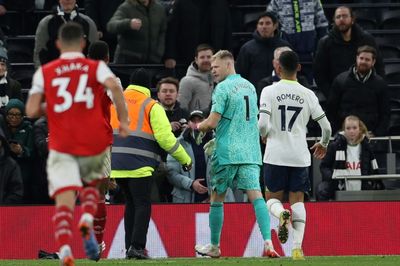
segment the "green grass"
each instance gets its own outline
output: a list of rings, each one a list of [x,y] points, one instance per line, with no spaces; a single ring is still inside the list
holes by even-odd
[[[189,266],[203,265],[230,266],[236,266],[240,265],[251,266],[263,266],[267,265],[282,266],[289,266],[293,265],[298,266],[304,266],[308,265],[317,266],[331,265],[338,266],[389,266],[400,265],[400,256],[344,256],[340,257],[307,257],[305,261],[293,261],[289,258],[276,259],[254,258],[222,258],[218,259],[196,258],[185,258],[155,259],[146,261],[130,260],[112,260],[103,259],[98,262],[94,262],[86,260],[77,260],[76,265],[88,266],[111,265],[143,265],[154,266],[158,265]],[[58,260],[0,260],[0,266],[23,266],[27,265],[32,266],[40,265],[42,266],[59,265]]]

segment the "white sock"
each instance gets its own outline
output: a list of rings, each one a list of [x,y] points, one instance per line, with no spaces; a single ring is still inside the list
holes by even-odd
[[[306,212],[305,207],[303,202],[298,202],[292,205],[291,204],[292,216],[293,237],[293,248],[301,248],[304,235],[306,220]]]
[[[284,211],[283,205],[282,204],[280,200],[274,198],[267,200],[267,207],[270,213],[272,213],[275,217],[279,218],[281,213]]]

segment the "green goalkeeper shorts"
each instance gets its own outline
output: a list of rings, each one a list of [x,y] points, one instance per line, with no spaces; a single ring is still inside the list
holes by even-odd
[[[259,180],[260,174],[260,166],[256,164],[246,164],[224,165],[219,165],[217,160],[213,160],[211,170],[211,185],[213,190],[220,194],[226,192],[228,187],[232,189],[251,190],[256,190],[260,191],[260,184]]]

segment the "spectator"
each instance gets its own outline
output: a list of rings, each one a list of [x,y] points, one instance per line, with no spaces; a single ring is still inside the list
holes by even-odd
[[[0,115],[3,108],[7,105],[10,99],[17,99],[22,100],[21,85],[19,82],[11,78],[8,74],[8,58],[6,50],[2,47],[0,47]]]
[[[11,204],[15,204],[22,203],[23,195],[23,183],[19,166],[14,159],[10,156],[10,148],[3,131],[0,126],[0,205]]]
[[[363,30],[357,23],[351,8],[344,6],[340,6],[335,11],[333,20],[334,20],[333,26],[328,35],[323,37],[319,42],[314,60],[314,76],[317,86],[324,94],[326,98],[329,98],[332,83],[336,76],[344,71],[347,71],[354,63],[358,47],[365,45],[369,45],[377,49],[376,43],[372,35]],[[378,54],[376,58],[376,71],[380,76],[384,77],[384,65],[381,56]]]
[[[368,130],[364,123],[356,116],[347,116],[344,121],[342,131],[337,134],[333,142],[329,144],[327,152],[320,165],[320,169],[323,181],[318,185],[317,196],[318,200],[326,200],[333,199],[336,190],[350,190],[355,191],[377,189],[384,189],[383,183],[379,180],[342,180],[334,179],[335,177],[349,175],[368,175],[377,174],[378,165],[368,139]]]
[[[173,7],[169,18],[167,36],[166,35],[165,67],[170,69],[175,67],[177,63],[187,66],[191,63],[195,55],[196,47],[202,43],[206,43],[213,47],[216,51],[223,49],[230,49],[232,40],[232,32],[229,6],[226,0],[176,0]]]
[[[8,141],[10,148],[10,154],[17,162],[20,168],[24,186],[24,203],[31,203],[33,199],[32,183],[33,182],[32,171],[33,170],[31,161],[33,156],[33,150],[34,146],[33,139],[33,131],[31,122],[23,119],[24,117],[25,107],[23,102],[18,99],[11,99],[5,107],[6,116],[5,125],[3,125],[5,135]]]
[[[89,16],[93,20],[97,26],[99,38],[105,41],[110,47],[110,52],[112,52],[111,57],[111,61],[117,44],[117,36],[108,32],[107,29],[107,24],[121,3],[122,4],[125,0],[115,0],[111,1],[107,0],[85,0],[84,3],[85,10],[85,14]]]
[[[205,155],[204,148],[204,144],[211,140],[213,134],[207,134],[199,144],[196,138],[199,136],[199,132],[196,128],[197,125],[204,120],[204,116],[203,112],[199,110],[194,110],[190,115],[187,129],[184,132],[178,139],[183,148],[187,151],[192,160],[193,166],[189,172],[185,172],[177,161],[170,155],[167,157],[168,179],[174,186],[172,193],[174,203],[191,203],[208,202],[209,198],[208,187],[210,180],[210,159]]]
[[[61,26],[69,21],[73,21],[79,24],[83,27],[86,38],[86,46],[84,54],[87,54],[87,46],[98,39],[97,29],[95,24],[92,19],[85,15],[80,13],[76,4],[76,0],[59,0],[59,5],[55,8],[54,13],[46,16],[40,21],[36,30],[34,53],[33,60],[36,68],[46,63],[59,57],[60,53],[56,46],[55,42],[57,38],[58,31]]]
[[[161,5],[155,0],[125,0],[125,2],[119,6],[107,25],[108,32],[118,35],[118,43],[114,57],[114,62],[121,64],[160,63],[165,50],[165,36],[167,24],[165,11]]]
[[[49,130],[47,124],[47,116],[43,116],[34,122],[33,126],[34,146],[36,151],[35,166],[34,164],[36,178],[35,178],[33,186],[34,199],[36,204],[51,204],[55,203],[49,198],[49,193],[47,177],[46,165],[47,157],[49,153],[49,149],[48,145],[49,141]]]
[[[181,108],[180,104],[177,100],[179,88],[179,81],[174,78],[170,77],[162,78],[157,85],[157,89],[158,91],[157,95],[159,102],[164,109],[169,121],[171,125],[172,131],[176,137],[180,136],[187,126],[187,122],[188,114],[185,110]],[[172,197],[171,193],[173,189],[172,185],[167,179],[167,169],[165,165],[167,154],[166,152],[161,152],[162,161],[157,169],[153,175],[153,179],[156,183],[158,192],[160,198],[159,201],[164,202],[172,202]]]
[[[258,98],[259,100],[262,90],[267,86],[269,86],[281,80],[278,69],[279,63],[279,57],[283,51],[292,51],[291,47],[286,46],[282,46],[284,47],[279,47],[274,50],[272,64],[274,69],[271,74],[271,75],[266,77],[262,79],[258,82],[257,90],[256,90]],[[308,82],[306,78],[304,76],[298,75],[297,76],[298,82],[302,85],[308,88],[310,87]]]
[[[186,76],[181,79],[180,84],[178,99],[182,109],[183,109],[189,113],[195,110],[200,110],[207,114],[210,112],[211,96],[214,85],[211,73],[211,58],[213,55],[213,50],[208,44],[200,44],[196,49],[195,61],[191,63],[188,68]]]
[[[171,124],[172,130],[175,136],[178,137],[187,126],[187,118],[188,116],[186,111],[181,108],[180,104],[177,100],[179,88],[179,81],[171,77],[167,77],[160,80],[157,85],[157,91],[158,91],[157,95],[159,102],[164,109],[169,120]]]
[[[241,48],[237,57],[236,64],[236,70],[242,77],[250,81],[255,87],[262,78],[271,74],[273,70],[273,66],[272,63],[274,50],[278,47],[285,46],[289,46],[289,43],[278,36],[278,27],[279,23],[275,14],[271,12],[264,12],[259,16],[256,28],[253,34],[253,39],[245,43]]]
[[[48,184],[47,177],[46,164],[49,150],[48,147],[48,138],[49,138],[47,116],[43,116],[35,122],[33,126],[34,142],[34,147],[36,152],[35,165],[34,163],[35,173],[35,178],[33,184],[33,197],[36,204],[51,204],[55,203],[49,198]]]
[[[114,137],[112,152],[112,168],[111,177],[117,179],[117,183],[122,189],[126,199],[124,219],[125,231],[125,237],[126,259],[150,259],[145,250],[147,240],[146,238],[150,220],[151,212],[150,190],[151,186],[151,177],[155,169],[159,165],[160,159],[160,150],[167,151],[177,159],[185,169],[190,170],[191,166],[191,160],[189,156],[173,135],[171,131],[171,127],[163,109],[156,101],[150,98],[150,91],[148,88],[150,84],[150,77],[145,69],[141,68],[131,74],[131,84],[124,92],[124,96],[127,103],[129,114],[131,134],[125,139]],[[111,124],[115,132],[118,131],[119,125],[117,121],[117,117],[114,108],[111,113]]]
[[[376,59],[376,49],[370,46],[361,46],[357,51],[356,64],[352,66],[349,70],[340,74],[334,79],[327,105],[327,115],[333,126],[333,132],[339,131],[340,126],[348,115],[356,115],[364,122],[369,130],[371,130],[371,134],[377,136],[383,136],[387,134],[390,117],[390,113],[389,98],[387,94],[388,86],[382,77],[375,73],[374,66]]]
[[[315,51],[318,40],[327,34],[328,26],[328,22],[325,16],[320,0],[284,1],[286,0],[272,0],[267,7],[267,11],[276,12],[281,25],[282,38],[288,41],[294,50],[298,55],[301,62],[312,62],[313,55]],[[313,83],[312,67],[307,65],[303,65],[302,72],[306,76],[309,83]]]

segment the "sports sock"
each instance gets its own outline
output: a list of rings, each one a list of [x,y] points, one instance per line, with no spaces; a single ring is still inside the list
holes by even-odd
[[[214,245],[219,246],[220,242],[220,239],[222,228],[224,218],[223,203],[221,202],[212,202],[210,205],[209,220],[209,224],[211,235],[211,244]]]
[[[65,245],[71,245],[72,235],[73,212],[69,207],[65,206],[59,206],[56,210],[54,215],[52,219],[55,227],[55,238],[57,245],[58,249]]]
[[[264,241],[270,240],[271,239],[270,220],[269,214],[263,198],[256,198],[252,203],[255,211],[256,219]]]
[[[107,215],[106,207],[105,202],[105,198],[103,194],[100,194],[100,198],[97,204],[97,211],[94,217],[94,224],[93,222],[94,228],[94,232],[98,243],[100,244],[103,240],[104,231],[106,223]]]
[[[95,216],[97,209],[97,205],[99,198],[99,193],[97,189],[93,187],[86,187],[80,192],[80,197],[82,212],[92,214],[90,215]]]
[[[292,213],[292,217],[293,237],[293,248],[301,248],[304,235],[306,220],[306,212],[305,207],[303,202],[298,202],[292,205],[291,204]]]
[[[280,214],[284,211],[284,208],[280,200],[274,198],[267,200],[267,205],[268,209],[275,217],[280,218]]]

